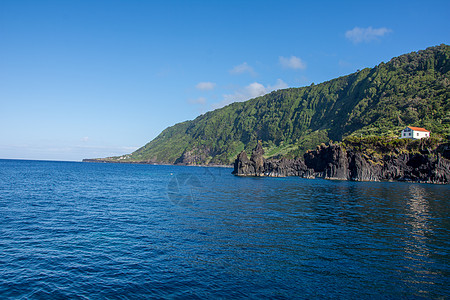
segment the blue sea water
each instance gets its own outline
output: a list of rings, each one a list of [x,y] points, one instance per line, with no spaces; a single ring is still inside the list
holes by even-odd
[[[450,298],[450,185],[311,180],[298,178],[238,178],[230,174],[231,169],[195,167],[0,160],[0,298],[23,299],[57,299],[232,298],[393,298]]]

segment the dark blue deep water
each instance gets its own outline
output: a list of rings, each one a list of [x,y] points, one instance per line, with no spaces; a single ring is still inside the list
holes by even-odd
[[[450,298],[450,186],[400,183],[379,183],[312,180],[297,178],[238,178],[231,175],[231,169],[191,167],[0,160],[0,299],[67,299],[224,298]]]

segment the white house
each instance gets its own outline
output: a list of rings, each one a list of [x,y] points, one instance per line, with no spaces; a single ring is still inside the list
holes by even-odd
[[[430,131],[427,130],[423,128],[407,126],[403,131],[402,129],[401,138],[419,139],[426,138],[430,137]]]

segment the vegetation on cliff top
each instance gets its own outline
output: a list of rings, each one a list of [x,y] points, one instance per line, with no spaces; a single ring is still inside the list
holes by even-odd
[[[441,45],[394,58],[388,62],[319,84],[306,87],[284,89],[244,102],[238,102],[204,114],[191,121],[182,122],[166,129],[156,138],[124,159],[131,162],[141,161],[161,163],[218,164],[230,164],[243,149],[249,153],[261,139],[267,157],[281,156],[294,157],[301,155],[308,149],[314,149],[318,144],[333,141],[341,141],[344,137],[373,135],[386,136],[399,136],[401,130],[408,125],[424,127],[431,131],[432,135],[447,140],[450,134],[450,45]]]
[[[401,139],[393,137],[369,136],[364,137],[348,136],[340,144],[344,149],[357,151],[369,154],[374,153],[380,155],[394,155],[394,156],[405,153],[420,154],[430,154],[434,155],[439,154],[448,157],[450,149],[450,144],[443,142],[443,138],[435,137],[426,138],[418,140],[407,139]]]

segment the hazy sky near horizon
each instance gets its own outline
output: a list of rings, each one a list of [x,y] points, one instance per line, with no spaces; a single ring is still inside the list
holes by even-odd
[[[0,158],[60,160],[77,160],[130,153],[153,139],[165,128],[235,101],[243,101],[280,88],[304,86],[325,81],[385,62],[399,55],[450,42],[450,1],[169,1],[141,1],[89,0],[47,1],[1,0],[0,5]]]

